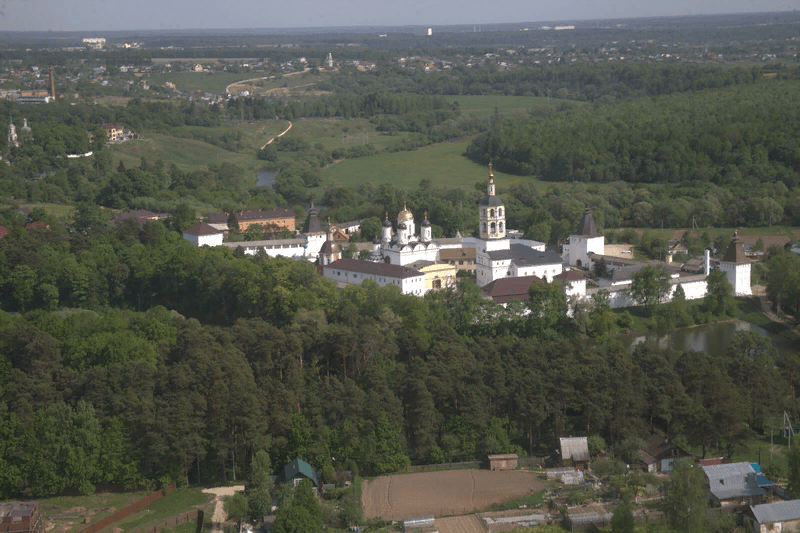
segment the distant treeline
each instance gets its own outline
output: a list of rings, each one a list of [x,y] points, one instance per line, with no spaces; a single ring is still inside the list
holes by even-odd
[[[469,157],[483,164],[491,160],[503,171],[523,175],[534,175],[553,181],[608,182],[618,180],[650,183],[709,182],[725,186],[779,182],[790,188],[800,185],[800,150],[796,141],[800,136],[800,81],[760,80],[742,87],[639,100],[622,104],[579,107],[553,117],[544,112],[510,118],[495,125],[491,131],[475,139],[466,152]]]
[[[610,64],[572,63],[555,65],[537,65],[500,72],[494,64],[477,68],[457,67],[449,71],[425,73],[419,68],[390,67],[372,71],[360,72],[353,68],[345,68],[331,78],[316,85],[318,89],[341,93],[402,92],[437,95],[496,95],[543,96],[584,101],[624,99],[646,96],[654,96],[738,85],[746,85],[762,79],[765,73],[777,73],[782,78],[797,79],[800,75],[800,69],[776,65],[768,67],[727,67],[687,64],[614,63]]]

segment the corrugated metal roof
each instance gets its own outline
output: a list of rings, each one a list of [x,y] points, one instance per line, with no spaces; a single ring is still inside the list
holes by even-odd
[[[800,519],[800,500],[786,501],[752,506],[751,509],[755,517],[759,524],[781,522]]]
[[[741,462],[738,463],[708,466],[702,467],[709,480],[710,492],[720,500],[741,497],[764,495],[763,489],[759,488],[757,483],[755,471],[750,463]]]

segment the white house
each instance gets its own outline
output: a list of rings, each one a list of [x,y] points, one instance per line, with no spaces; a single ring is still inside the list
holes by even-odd
[[[201,222],[184,231],[183,237],[198,247],[206,245],[211,246],[219,246],[223,244],[223,236],[224,232],[209,225],[209,224]]]
[[[354,284],[361,284],[366,280],[370,280],[381,286],[393,285],[399,287],[402,293],[418,296],[422,296],[427,292],[425,280],[425,274],[405,266],[352,259],[339,259],[323,267],[323,275],[335,282],[337,286],[341,288]]]

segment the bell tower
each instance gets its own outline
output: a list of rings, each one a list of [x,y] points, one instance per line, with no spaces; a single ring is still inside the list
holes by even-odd
[[[496,195],[496,191],[492,169],[492,165],[490,162],[489,167],[487,194],[479,203],[479,216],[480,238],[484,240],[488,240],[501,239],[506,237],[505,209],[503,203]]]

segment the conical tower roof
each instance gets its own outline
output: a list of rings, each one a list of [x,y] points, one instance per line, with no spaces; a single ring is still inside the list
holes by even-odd
[[[591,210],[587,205],[580,221],[576,234],[581,236],[590,237],[597,237],[601,235],[597,230],[592,214]]]
[[[724,257],[721,261],[733,263],[744,263],[748,262],[744,250],[743,245],[740,240],[738,234],[738,230],[735,229],[733,237]]]

